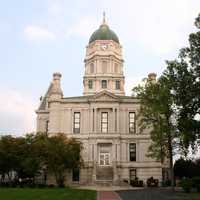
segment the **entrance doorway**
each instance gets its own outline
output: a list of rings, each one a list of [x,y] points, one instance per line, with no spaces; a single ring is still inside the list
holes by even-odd
[[[73,169],[72,174],[72,181],[77,182],[79,182],[80,176],[80,170],[78,169]]]

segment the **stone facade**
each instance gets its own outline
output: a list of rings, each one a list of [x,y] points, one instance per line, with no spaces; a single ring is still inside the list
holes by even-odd
[[[82,155],[84,162],[84,166],[79,172],[68,174],[68,183],[78,182],[82,184],[95,184],[101,182],[108,182],[112,184],[121,184],[125,181],[129,181],[137,176],[140,179],[146,181],[146,179],[152,176],[157,179],[161,180],[162,176],[162,164],[146,156],[151,141],[148,129],[143,133],[139,132],[137,117],[140,105],[139,100],[130,96],[125,96],[124,87],[123,62],[122,53],[122,47],[117,41],[106,39],[100,39],[91,42],[86,48],[85,67],[85,73],[83,79],[84,89],[83,96],[73,97],[63,97],[63,93],[60,84],[61,74],[57,73],[53,74],[53,80],[50,85],[46,94],[42,99],[39,107],[37,111],[37,132],[46,132],[50,135],[54,134],[63,133],[70,137],[76,138],[82,143],[83,147]]]

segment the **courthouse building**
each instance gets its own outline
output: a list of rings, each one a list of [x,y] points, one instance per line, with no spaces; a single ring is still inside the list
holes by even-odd
[[[146,156],[148,152],[148,148],[151,142],[150,138],[149,129],[142,133],[139,130],[137,118],[140,106],[139,99],[125,95],[124,84],[125,82],[122,49],[118,36],[109,28],[104,18],[102,23],[99,28],[91,36],[88,44],[86,48],[86,53],[84,61],[83,92],[83,96],[64,97],[61,87],[61,73],[53,73],[53,79],[45,95],[41,100],[40,105],[36,112],[37,114],[37,132],[47,132],[48,135],[63,133],[68,137],[73,137],[78,139],[83,144],[82,156],[84,161],[84,165],[81,169],[75,170],[68,174],[67,181],[70,183],[77,182],[81,184],[95,184],[105,182],[118,185],[136,178],[137,177],[141,180],[145,181],[152,176],[157,179],[161,180],[163,167],[161,163],[153,159]],[[148,79],[155,80],[155,74],[150,74]]]

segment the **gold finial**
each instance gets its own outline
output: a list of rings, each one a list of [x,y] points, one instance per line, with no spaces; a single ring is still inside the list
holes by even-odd
[[[105,15],[105,10],[103,13],[103,23],[101,24],[106,24]]]

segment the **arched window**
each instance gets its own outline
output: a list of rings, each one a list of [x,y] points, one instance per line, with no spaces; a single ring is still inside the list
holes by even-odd
[[[91,63],[90,66],[90,73],[94,73],[94,63]]]
[[[102,73],[106,73],[107,71],[107,61],[102,61]]]

